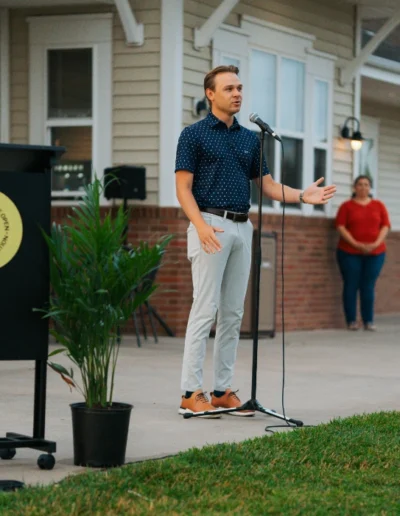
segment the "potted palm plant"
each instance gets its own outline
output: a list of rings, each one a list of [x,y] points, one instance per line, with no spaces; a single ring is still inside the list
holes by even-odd
[[[118,331],[132,315],[133,311],[149,297],[156,287],[146,279],[158,266],[171,237],[165,237],[153,246],[143,242],[136,248],[126,248],[123,243],[129,216],[121,205],[116,214],[101,215],[100,206],[102,186],[97,178],[85,191],[85,195],[79,206],[75,207],[67,225],[53,225],[50,235],[44,234],[50,253],[50,275],[52,291],[48,307],[44,308],[45,316],[52,320],[52,333],[61,347],[49,354],[49,358],[64,352],[80,372],[81,382],[75,380],[74,371],[52,361],[48,363],[71,387],[75,387],[83,394],[84,402],[71,404],[72,414],[75,465],[98,467],[118,466],[124,463],[130,416],[132,405],[114,402],[114,383],[119,347]]]

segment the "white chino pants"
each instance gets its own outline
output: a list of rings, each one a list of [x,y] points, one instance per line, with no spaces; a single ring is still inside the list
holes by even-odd
[[[223,229],[223,233],[215,233],[222,246],[222,250],[209,255],[202,249],[196,229],[191,222],[187,231],[188,257],[192,264],[193,301],[186,333],[181,386],[182,390],[193,392],[203,387],[203,366],[208,338],[218,310],[216,333],[214,345],[214,390],[224,391],[231,386],[243,312],[251,264],[251,255],[253,228],[251,221],[238,223],[212,214],[201,213],[207,224]]]

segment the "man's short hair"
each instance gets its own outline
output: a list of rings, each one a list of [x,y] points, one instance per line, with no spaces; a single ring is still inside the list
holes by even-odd
[[[233,65],[222,65],[215,68],[207,73],[204,79],[204,91],[208,101],[211,110],[211,103],[206,94],[206,89],[210,89],[215,92],[215,78],[218,74],[227,73],[233,73],[237,75],[239,74],[239,68]]]

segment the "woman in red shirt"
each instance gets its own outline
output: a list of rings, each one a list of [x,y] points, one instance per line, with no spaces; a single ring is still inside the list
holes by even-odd
[[[375,331],[374,318],[374,298],[375,284],[381,271],[385,259],[386,249],[385,239],[390,227],[390,223],[387,210],[382,202],[371,198],[371,179],[367,176],[358,176],[353,185],[354,193],[352,198],[341,205],[336,216],[336,227],[340,235],[337,251],[337,260],[343,280],[343,304],[347,325],[350,330],[358,330],[356,311],[358,290],[360,292],[360,301],[361,315],[365,330]]]

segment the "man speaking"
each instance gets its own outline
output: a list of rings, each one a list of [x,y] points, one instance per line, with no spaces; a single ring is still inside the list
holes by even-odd
[[[265,195],[274,200],[283,201],[282,185],[273,180],[264,161],[262,185],[259,179],[260,155],[260,141],[254,133],[240,125],[234,115],[240,111],[243,92],[243,86],[238,76],[239,70],[234,66],[219,66],[208,73],[204,80],[204,89],[211,110],[206,118],[184,129],[179,138],[176,159],[176,189],[179,202],[190,222],[187,232],[188,259],[191,263],[193,287],[193,301],[186,332],[181,385],[183,392],[179,413],[211,411],[222,408],[233,408],[241,406],[240,399],[231,388],[249,275],[250,271],[253,227],[248,217],[250,206],[250,181],[255,181]],[[336,190],[335,186],[320,187],[323,177],[303,191],[284,186],[284,196],[287,203],[325,204],[333,197]],[[210,402],[203,390],[203,368],[207,341],[218,310],[218,314],[214,350],[214,382]],[[236,411],[229,414],[237,416],[254,416],[254,411]],[[210,418],[219,418],[219,413],[203,416]]]

